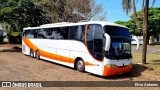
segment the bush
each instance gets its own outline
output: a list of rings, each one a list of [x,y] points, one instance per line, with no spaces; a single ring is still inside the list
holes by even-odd
[[[12,31],[8,30],[10,31],[7,31],[7,36],[9,37],[7,37],[10,44],[21,44],[22,43],[22,39],[21,34],[20,32],[16,32]]]
[[[3,36],[0,36],[0,45],[3,41]]]

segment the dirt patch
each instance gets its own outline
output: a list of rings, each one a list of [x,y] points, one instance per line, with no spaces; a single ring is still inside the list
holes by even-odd
[[[21,53],[21,45],[11,45],[6,44],[4,45],[0,45],[0,80],[3,81],[43,81],[139,81],[152,80],[147,78],[141,74],[137,75],[133,73],[125,74],[118,75],[110,77],[103,77],[91,74],[86,72],[87,73],[82,73],[77,71],[72,68],[67,67],[62,65],[57,64],[43,60],[37,60],[34,58],[32,58]],[[141,71],[142,72],[145,70]]]

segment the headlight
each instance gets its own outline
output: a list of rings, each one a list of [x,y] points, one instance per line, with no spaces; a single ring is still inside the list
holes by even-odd
[[[129,64],[128,66],[132,66],[132,62],[130,63]]]
[[[108,65],[104,65],[110,68],[116,68],[118,66],[114,64],[106,64]]]

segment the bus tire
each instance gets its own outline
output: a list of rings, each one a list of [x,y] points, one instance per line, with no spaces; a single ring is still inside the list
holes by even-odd
[[[40,53],[37,49],[35,55],[35,56],[37,60],[40,60]]]
[[[30,57],[34,58],[34,53],[32,49],[30,51]]]
[[[83,60],[81,59],[77,61],[76,64],[76,69],[81,72],[84,72],[85,70],[85,65]]]

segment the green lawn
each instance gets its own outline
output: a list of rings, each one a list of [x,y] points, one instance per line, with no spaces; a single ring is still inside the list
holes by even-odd
[[[142,53],[137,51],[138,52],[134,51],[132,53],[133,57],[132,61],[133,59],[133,70],[137,72],[142,72],[154,75],[160,76],[160,54],[148,53],[147,54],[147,64],[143,65],[144,64],[140,64],[138,63],[142,63]]]

